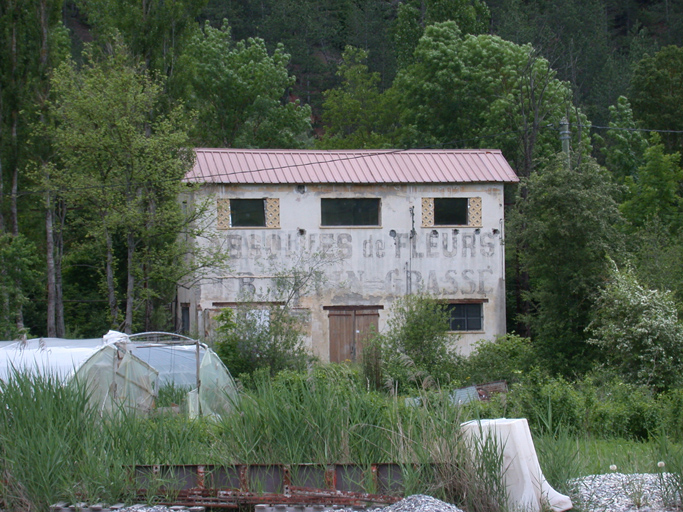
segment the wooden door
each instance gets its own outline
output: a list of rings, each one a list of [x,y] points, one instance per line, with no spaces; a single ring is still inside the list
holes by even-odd
[[[356,307],[351,306],[347,307],[328,307],[329,325],[329,346],[330,362],[356,361],[361,354],[363,342],[370,336],[376,332],[378,328],[379,311],[377,307]]]

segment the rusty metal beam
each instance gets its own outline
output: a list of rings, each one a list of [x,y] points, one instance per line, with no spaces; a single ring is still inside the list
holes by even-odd
[[[349,464],[305,464],[285,465],[281,464],[249,465],[169,465],[135,466],[134,477],[138,500],[148,500],[153,497],[157,503],[168,505],[201,506],[213,508],[238,508],[244,505],[266,504],[271,505],[332,505],[353,506],[384,505],[394,503],[402,498],[402,468],[396,464],[374,464],[368,467]],[[365,487],[370,488],[374,493],[365,492]]]

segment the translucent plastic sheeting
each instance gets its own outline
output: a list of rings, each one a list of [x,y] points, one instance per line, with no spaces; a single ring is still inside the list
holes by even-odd
[[[191,418],[196,418],[200,416],[199,398],[198,394],[198,390],[195,388],[186,394],[187,405],[188,411],[188,416]]]
[[[79,380],[85,383],[92,394],[92,402],[100,411],[124,408],[146,411],[152,408],[160,387],[171,384],[176,387],[194,391],[194,395],[188,397],[188,404],[191,415],[205,414],[218,416],[229,412],[237,395],[235,384],[229,372],[215,353],[204,345],[195,343],[181,344],[131,341],[126,334],[111,331],[102,338],[83,340],[71,340],[52,338],[33,339],[26,342],[0,342],[0,379],[6,380],[14,369],[22,372],[26,371],[53,375],[65,381],[76,375]],[[197,380],[198,357],[201,388],[197,393]]]
[[[129,352],[125,352],[116,372],[116,396],[113,405],[116,407],[123,407],[143,411],[148,411],[152,409],[156,395],[158,373],[156,369],[150,366]]]
[[[116,412],[120,410],[146,412],[153,408],[158,372],[143,361],[128,352],[124,352],[111,345],[104,345],[77,370],[75,377],[77,381],[86,385],[90,395],[91,402],[99,411]]]
[[[170,383],[178,387],[197,388],[197,345],[173,345],[145,344],[137,345],[131,342],[125,346],[137,357],[145,362],[158,371],[160,387]],[[200,359],[207,350],[200,346]]]
[[[201,408],[201,413],[204,415],[220,416],[228,414],[232,409],[237,399],[237,390],[234,382],[229,372],[215,352],[208,350],[202,359],[200,367],[200,378],[201,384],[198,397]]]

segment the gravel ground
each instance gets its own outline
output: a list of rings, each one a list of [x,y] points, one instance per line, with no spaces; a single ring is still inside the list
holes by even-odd
[[[662,490],[671,487],[662,484],[660,474],[631,474],[611,473],[609,474],[587,476],[575,481],[577,488],[576,497],[573,497],[574,506],[586,512],[627,512],[632,511],[649,512],[680,511],[680,508],[672,508],[665,505],[665,497]],[[664,475],[665,480],[668,475]]]

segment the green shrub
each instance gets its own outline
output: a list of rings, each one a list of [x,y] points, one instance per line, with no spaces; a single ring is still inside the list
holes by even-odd
[[[532,370],[525,379],[512,385],[510,391],[486,404],[480,403],[469,405],[470,415],[526,417],[532,429],[538,434],[553,435],[561,428],[568,436],[586,433],[599,438],[647,439],[667,422],[675,424],[681,421],[674,416],[683,402],[681,397],[673,393],[659,399],[648,387],[629,384],[609,372],[595,372],[578,381],[570,382],[562,378],[553,378],[545,376],[537,370]]]
[[[658,401],[661,417],[661,424],[663,431],[673,439],[683,439],[683,388],[676,388],[668,391],[662,394],[658,397]]]
[[[438,299],[425,295],[409,295],[397,299],[392,306],[387,332],[383,335],[384,353],[388,356],[384,362],[384,370],[395,389],[414,388],[427,388],[437,385],[448,384],[453,378],[462,358],[453,351],[453,336],[448,333],[448,312],[444,303]]]
[[[583,397],[576,386],[562,378],[548,378],[538,372],[534,372],[532,377],[515,385],[507,395],[509,413],[517,417],[526,417],[534,430],[541,433],[553,433],[559,428],[565,428],[569,434],[579,432],[583,429],[584,406]]]
[[[681,382],[683,371],[683,325],[678,320],[679,307],[672,292],[649,289],[639,283],[632,269],[620,270],[613,267],[610,281],[601,291],[597,302],[593,320],[588,329],[593,335],[589,342],[599,347],[610,366],[616,368],[627,382],[646,385],[662,390],[674,387]]]
[[[268,368],[272,376],[287,368],[304,370],[312,356],[304,346],[304,338],[303,325],[300,317],[287,307],[274,304],[264,309],[253,309],[246,303],[234,309],[228,308],[223,309],[216,318],[217,322],[215,345],[217,353],[231,373],[238,377],[243,374],[249,375],[259,368]]]
[[[492,341],[482,340],[477,344],[473,353],[463,361],[457,372],[459,381],[464,384],[468,382],[479,384],[492,381],[505,380],[510,384],[522,380],[534,366],[538,365],[538,360],[530,339],[513,334],[506,334]]]
[[[285,369],[304,370],[314,357],[304,345],[306,327],[310,322],[309,315],[299,308],[301,298],[320,290],[326,282],[326,267],[338,261],[338,257],[325,253],[302,250],[294,256],[290,267],[282,268],[276,260],[268,259],[265,263],[264,273],[271,276],[269,287],[265,289],[253,289],[240,294],[238,306],[233,309],[225,308],[217,317],[218,324],[215,337],[216,351],[233,375],[251,374],[258,368],[268,368],[272,376]]]
[[[584,395],[591,396],[591,400],[586,400],[586,430],[595,436],[605,438],[648,439],[650,435],[658,430],[661,424],[661,412],[655,396],[648,387],[628,384],[619,378],[615,378],[608,382],[600,384],[588,376],[581,384]]]

